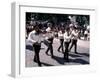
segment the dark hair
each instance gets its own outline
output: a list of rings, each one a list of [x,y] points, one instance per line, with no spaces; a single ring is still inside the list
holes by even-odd
[[[35,26],[34,27],[34,31],[35,29],[37,33],[41,33],[41,31],[38,25],[37,25]]]
[[[78,29],[80,29],[74,26],[73,29],[76,29],[74,30]]]
[[[67,26],[65,30],[68,31],[71,29],[68,27]]]

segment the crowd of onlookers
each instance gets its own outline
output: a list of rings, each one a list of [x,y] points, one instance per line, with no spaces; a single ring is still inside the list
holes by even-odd
[[[90,28],[88,24],[87,26],[85,25],[81,26],[77,24],[76,25],[77,21],[74,25],[73,23],[68,24],[64,23],[60,24],[62,23],[57,24],[53,24],[47,21],[43,22],[37,21],[31,21],[27,24],[26,25],[26,38],[27,38],[29,33],[34,29],[37,24],[39,28],[42,32],[46,32],[46,28],[49,26],[54,33],[56,38],[58,34],[59,29],[60,30],[65,31],[65,30],[68,26],[70,29],[70,30],[74,28],[72,27],[76,27],[78,29],[79,33],[79,39],[85,40],[89,40],[90,38]]]

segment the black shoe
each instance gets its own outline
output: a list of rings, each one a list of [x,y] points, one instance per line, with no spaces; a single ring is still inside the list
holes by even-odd
[[[37,60],[34,59],[33,61],[37,63]]]
[[[54,58],[53,54],[51,57],[52,58]]]
[[[48,54],[49,56],[48,52],[45,52],[47,56]]]
[[[75,54],[78,54],[78,52],[75,52]]]
[[[42,66],[40,62],[38,65],[40,68]]]

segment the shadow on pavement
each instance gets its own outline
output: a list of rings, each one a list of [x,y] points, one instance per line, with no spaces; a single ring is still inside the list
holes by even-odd
[[[64,62],[65,62],[63,58],[56,56],[54,56],[53,59],[54,59],[60,64],[64,64]]]
[[[74,57],[83,57],[81,55],[75,54],[70,54],[69,52],[69,56]]]
[[[81,56],[71,54],[70,56],[76,57],[74,56],[79,57],[80,57],[80,58],[76,59],[78,58],[74,59],[69,59],[69,64],[70,62],[74,63],[87,64],[89,64],[89,62],[84,60],[85,59],[81,59],[81,58]],[[53,59],[55,60],[60,64],[64,65],[65,61],[66,63],[67,61],[63,59],[63,56],[62,58],[57,56],[54,56]]]
[[[89,53],[79,53],[77,54],[82,55],[88,57],[90,56]]]
[[[69,64],[70,62],[77,63],[84,64],[88,64],[90,63],[82,59],[69,59]]]
[[[47,63],[41,62],[41,64],[43,64],[45,66],[55,66]]]

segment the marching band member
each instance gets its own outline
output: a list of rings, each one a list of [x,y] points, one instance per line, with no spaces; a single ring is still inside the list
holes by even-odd
[[[74,45],[75,46],[74,50],[77,55],[77,43],[79,35],[79,30],[78,32],[77,28],[74,27],[74,29],[71,34],[72,40],[72,42],[70,43],[72,43],[69,49],[70,51]]]
[[[58,37],[60,40],[60,45],[58,49],[59,53],[60,51],[61,48],[63,53],[64,52],[63,45],[64,39],[63,35],[63,31],[61,29],[58,33]]]
[[[52,32],[50,27],[46,29],[46,33],[47,31],[46,35],[45,40],[47,43],[47,47],[48,47],[46,51],[47,56],[48,54],[49,49],[50,51],[52,59],[53,57],[53,45],[52,47],[54,36]]]
[[[64,34],[64,44],[65,46],[64,57],[65,60],[69,61],[69,52],[68,54],[69,51],[68,50],[71,39],[70,30],[71,29],[67,28]]]
[[[37,62],[39,67],[40,65],[41,67],[41,64],[39,54],[41,47],[41,40],[40,36],[41,38],[39,27],[37,25],[34,30],[31,32],[29,34],[28,40],[32,42],[33,44],[33,48],[35,53],[34,58],[34,62]]]

